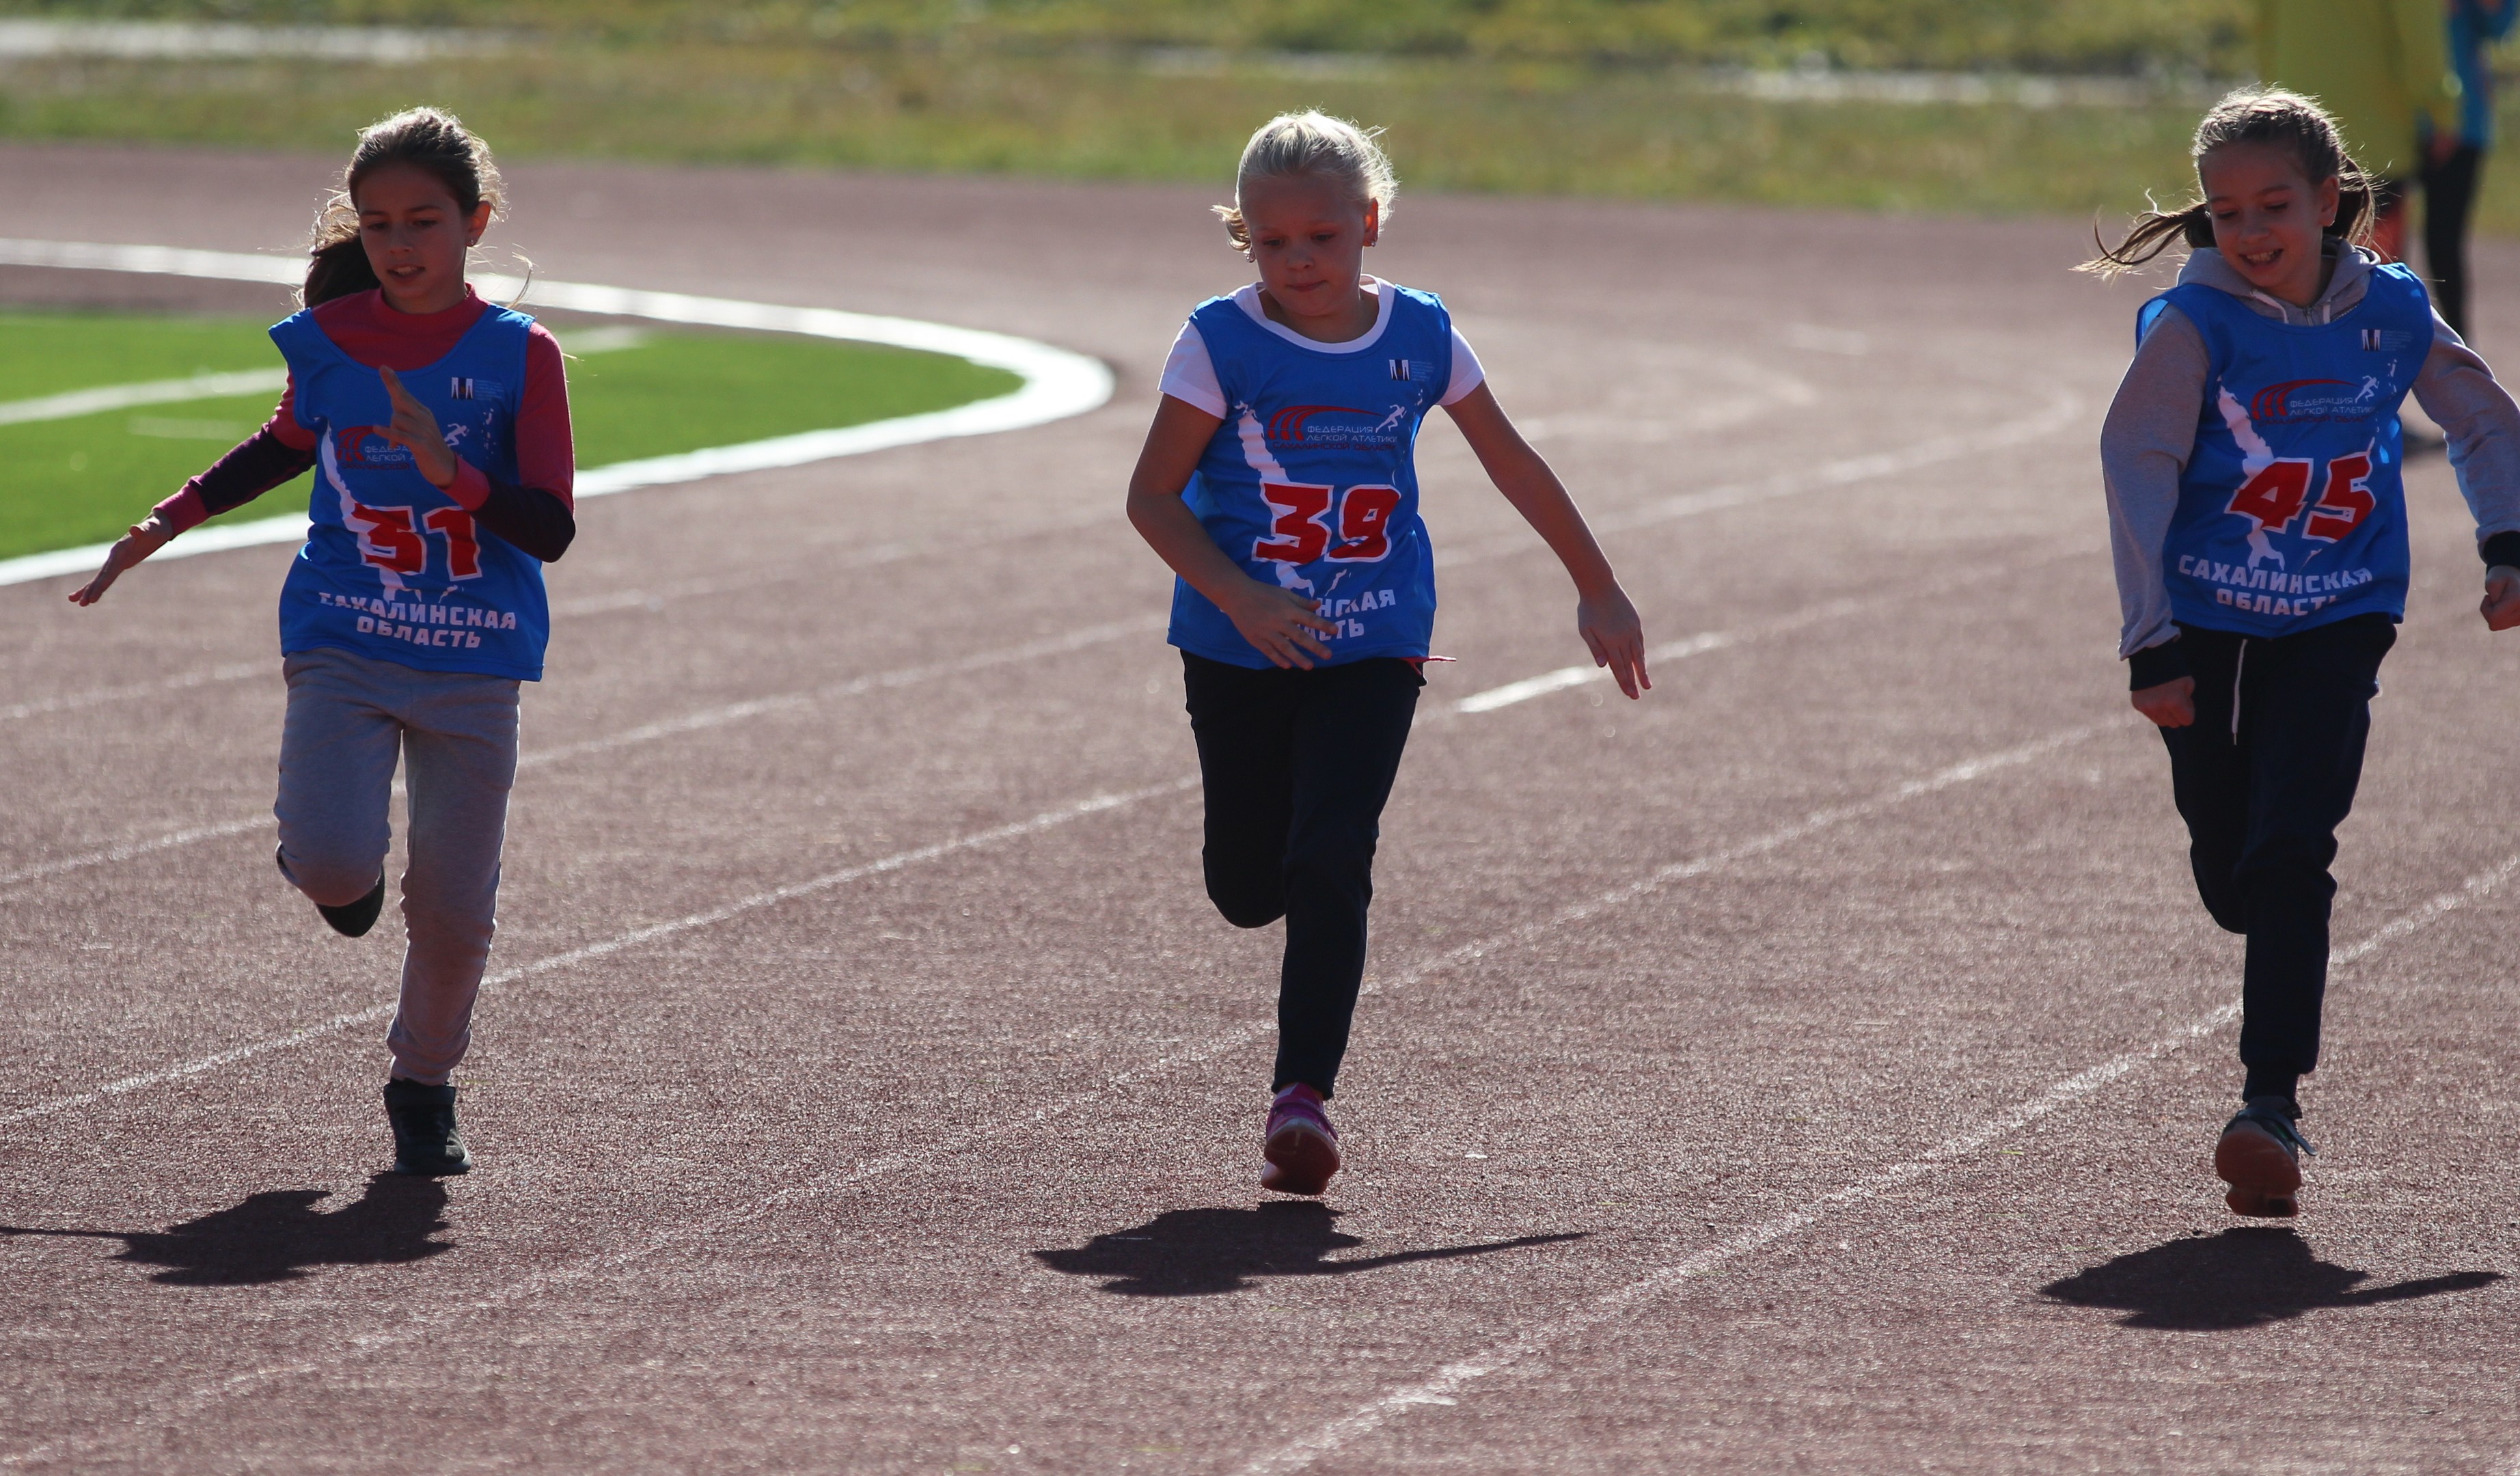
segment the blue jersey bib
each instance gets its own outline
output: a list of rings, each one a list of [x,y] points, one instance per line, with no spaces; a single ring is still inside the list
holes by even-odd
[[[270,330],[292,372],[296,418],[320,436],[309,535],[283,587],[280,619],[284,654],[327,647],[420,669],[539,680],[550,622],[540,561],[490,533],[418,470],[408,450],[385,439],[379,428],[391,423],[391,404],[378,371],[350,360],[303,310]],[[406,391],[431,411],[454,451],[494,479],[513,483],[517,476],[514,435],[523,385],[530,317],[494,306],[436,364],[399,376]]]
[[[1413,445],[1424,416],[1444,394],[1452,374],[1452,329],[1440,298],[1384,283],[1381,331],[1369,345],[1341,353],[1291,342],[1251,318],[1232,297],[1212,298],[1191,315],[1214,366],[1229,411],[1183,494],[1211,538],[1252,577],[1309,598],[1338,629],[1325,639],[1333,664],[1383,656],[1426,656],[1436,604],[1431,555],[1419,514]],[[1171,644],[1201,656],[1250,668],[1271,666],[1216,605],[1184,581],[1177,581],[1169,636]]]
[[[2432,312],[2424,286],[2407,267],[2376,266],[2362,301],[2331,325],[2291,326],[2264,318],[2227,291],[2199,284],[2182,285],[2140,309],[2138,337],[2166,304],[2174,304],[2196,326],[2210,353],[2207,394],[2165,548],[2165,575],[2175,619],[2184,624],[2256,636],[2277,636],[2373,612],[2403,617],[2408,573],[2400,409],[2432,345]]]

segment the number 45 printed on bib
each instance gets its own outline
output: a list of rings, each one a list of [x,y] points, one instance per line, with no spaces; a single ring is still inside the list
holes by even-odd
[[[2318,467],[2315,458],[2285,458],[2272,461],[2252,474],[2228,502],[2227,512],[2250,518],[2267,534],[2285,532],[2303,512]],[[2358,527],[2376,506],[2366,484],[2373,467],[2369,450],[2330,459],[2318,502],[2309,507],[2310,515],[2302,531],[2307,538],[2335,543]]]
[[[1368,483],[1347,488],[1342,496],[1330,485],[1262,481],[1261,490],[1272,511],[1272,536],[1254,540],[1251,552],[1252,559],[1304,565],[1326,557],[1333,560],[1370,562],[1383,559],[1390,552],[1387,523],[1403,497],[1395,487]],[[1330,517],[1334,511],[1337,531],[1334,543]]]

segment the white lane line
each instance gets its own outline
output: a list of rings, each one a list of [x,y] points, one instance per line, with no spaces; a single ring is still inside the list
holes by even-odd
[[[512,301],[529,294],[534,304],[567,310],[698,326],[786,333],[942,354],[1016,374],[1022,385],[1009,394],[941,411],[591,469],[578,474],[574,496],[585,498],[742,471],[789,467],[940,439],[1026,428],[1092,411],[1109,400],[1115,381],[1108,367],[1089,356],[1012,335],[908,319],[583,284],[523,279],[483,272],[471,278],[483,296]],[[303,258],[121,245],[0,239],[0,264],[294,284],[303,274]],[[194,529],[154,556],[158,561],[264,544],[301,542],[307,530],[303,514]],[[100,562],[110,543],[0,560],[0,585],[89,572]]]
[[[551,611],[557,621],[624,610],[660,607],[670,601],[740,592],[757,592],[768,583],[827,577],[832,571],[897,562],[948,549],[964,550],[1034,539],[1048,534],[1111,520],[1099,512],[1029,524],[994,533],[932,540],[922,539],[855,548],[823,560],[812,571],[790,575],[757,575],[690,581],[650,589],[629,589],[552,603]],[[0,722],[69,711],[119,701],[143,699],[200,686],[279,673],[277,652],[265,661],[227,664],[152,682],[81,693],[0,707]],[[1144,628],[1160,629],[1164,621],[1155,618]]]
[[[228,663],[151,682],[86,692],[0,706],[0,722],[76,710],[118,701],[158,696],[187,689],[247,679],[258,675],[277,674],[277,667],[271,662]]]
[[[871,876],[891,872],[959,852],[1049,830],[1086,817],[1124,808],[1142,800],[1182,792],[1197,784],[1194,776],[1124,792],[1093,795],[1015,822],[958,836],[759,892],[714,908],[625,931],[612,937],[487,975],[484,988],[502,986],[727,920]],[[197,1076],[221,1067],[389,1017],[396,1006],[387,1002],[209,1055],[0,1114],[1,1127]]]
[[[228,396],[279,391],[287,385],[286,370],[264,369],[260,370],[202,374],[181,379],[109,385],[40,397],[0,403],[0,426],[81,417],[119,409]]]
[[[1069,652],[1165,627],[1165,617],[1150,616],[1077,631],[988,652],[702,709],[603,738],[535,750],[519,759],[520,770],[659,738],[720,727],[754,716],[799,709],[815,702],[916,685],[938,678]],[[1998,569],[1981,569],[1866,598],[1828,601],[1739,631],[1703,633],[1656,649],[1648,661],[1669,661],[1848,617],[1878,606],[1933,595],[1991,577],[2024,572],[2090,552],[2092,546],[2079,545]],[[232,835],[265,822],[266,813],[234,821],[180,828],[150,840],[128,843],[0,874],[0,889],[99,866],[113,864],[184,844]],[[1568,667],[1478,693],[1454,703],[1453,714],[1477,715],[1607,675],[1597,667]]]
[[[7,888],[100,866],[112,865],[204,840],[233,835],[272,822],[271,814],[267,811],[236,820],[181,828],[147,839],[58,860],[0,874],[0,888]]]
[[[1317,1431],[1247,1463],[1240,1476],[1282,1476],[1302,1470],[1419,1406],[1451,1406],[1472,1384],[1563,1341],[1614,1319],[1632,1309],[1816,1223],[1833,1210],[1868,1201],[1963,1158],[2048,1115],[2089,1099],[2102,1089],[2238,1019],[2241,1006],[2232,1000],[2145,1046],[2089,1068],[1981,1124],[1800,1209],[1772,1219],[1679,1259],[1582,1305],[1553,1312],[1544,1325],[1441,1367],[1426,1378],[1384,1394]],[[2332,955],[2333,964],[2352,963],[2463,907],[2488,897],[2520,872],[2520,855],[2514,855],[2402,915],[2359,942]]]
[[[520,770],[664,738],[716,728],[756,716],[799,709],[820,701],[911,686],[943,677],[1069,652],[1165,627],[1165,617],[1150,616],[1095,627],[966,657],[706,708],[605,737],[533,751],[519,760]],[[1828,601],[1739,631],[1703,633],[1655,649],[1648,661],[1670,661],[1847,617],[1877,606],[1932,595],[1990,577],[2026,571],[2090,552],[2090,547],[2080,545],[2006,567],[1925,582],[1911,589],[1864,598]],[[265,822],[267,813],[235,821],[181,828],[151,840],[132,842],[0,874],[0,890],[61,874],[129,860],[183,844],[228,836]],[[1452,704],[1454,714],[1477,715],[1607,675],[1597,667],[1567,667],[1478,693]]]
[[[2012,563],[1979,566],[1966,575],[1950,575],[1895,590],[1823,602],[1765,622],[1727,631],[1704,632],[1649,649],[1645,658],[1648,667],[1853,617],[1871,611],[2047,567],[2062,560],[2090,556],[2105,546],[2095,543],[2081,543]],[[1588,664],[1568,666],[1471,694],[1454,703],[1454,712],[1477,715],[1610,678],[1607,668]]]
[[[2052,390],[2046,406],[1977,431],[1936,435],[1899,448],[1782,470],[1763,480],[1729,485],[1654,500],[1637,509],[1590,514],[1587,518],[1596,532],[1625,531],[1689,516],[1858,484],[2033,441],[2071,426],[2082,412],[2082,400],[2066,390]],[[1447,561],[1526,553],[1546,548],[1534,534],[1518,530],[1464,544],[1450,556],[1439,546],[1436,557],[1439,570]]]
[[[1093,627],[957,658],[860,677],[835,684],[712,706],[599,738],[533,750],[518,758],[519,771],[674,736],[712,729],[769,713],[801,709],[818,703],[1070,652],[1163,628],[1163,617],[1150,616]],[[44,863],[0,875],[0,890],[79,871],[115,864],[188,844],[224,837],[272,823],[270,810],[233,820],[176,828],[157,836]]]
[[[362,1355],[409,1342],[456,1316],[513,1305],[550,1289],[619,1270],[661,1251],[687,1248],[790,1206],[842,1191],[915,1164],[937,1162],[1055,1120],[1128,1084],[1196,1064],[1274,1032],[1274,1023],[1263,1020],[1222,1032],[1197,1046],[1111,1076],[1096,1091],[1068,1094],[1026,1113],[922,1145],[917,1155],[891,1154],[784,1187],[745,1205],[657,1231],[640,1243],[535,1274],[469,1302],[413,1317],[386,1330],[354,1336],[348,1344]],[[1541,919],[1449,950],[1384,986],[1366,985],[1367,994],[1385,993],[1635,900],[1667,885],[1777,848],[1792,841],[2033,760],[2107,730],[2115,724],[2066,729],[2007,749],[1972,758],[1881,791],[1868,799],[1823,809],[1778,830],[1701,857],[1673,864]],[[195,1390],[158,1412],[176,1419],[273,1381],[338,1367],[337,1362],[263,1366]],[[139,1427],[129,1419],[112,1431],[80,1441],[68,1436],[25,1452],[0,1454],[0,1466],[18,1465],[95,1450]],[[330,1030],[386,1018],[391,1006],[380,1006],[227,1053],[230,1059],[314,1039]],[[1103,803],[1102,809],[1194,786],[1194,777]],[[22,1117],[97,1100],[102,1091],[25,1110]],[[156,1085],[192,1072],[190,1063],[132,1082]],[[698,927],[709,915],[694,915],[688,924]],[[630,945],[626,934],[609,951]]]
[[[806,707],[822,701],[850,697],[1065,653],[1162,629],[1166,622],[1160,617],[1145,617],[1078,630],[1027,643],[943,661],[864,676],[823,687],[754,698],[699,710],[605,737],[539,750],[531,758],[535,764],[547,764],[663,738],[720,727],[751,717]]]

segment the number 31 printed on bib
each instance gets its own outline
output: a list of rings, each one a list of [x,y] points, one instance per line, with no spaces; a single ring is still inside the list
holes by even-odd
[[[374,508],[353,503],[351,517],[368,525],[357,530],[363,559],[372,565],[414,577],[426,573],[429,553],[421,529],[438,534],[447,546],[448,576],[459,581],[478,577],[481,571],[476,531],[472,515],[457,508],[434,509],[415,519],[415,509],[408,507]]]
[[[2314,458],[2278,458],[2254,473],[2230,498],[2226,511],[2251,519],[2267,533],[2284,532],[2303,512],[2318,465]],[[2365,484],[2373,467],[2368,451],[2334,458],[2327,463],[2324,488],[2302,531],[2306,537],[2331,543],[2352,532],[2376,506]]]
[[[1326,557],[1333,560],[1379,561],[1390,554],[1387,521],[1402,500],[1400,491],[1388,485],[1366,484],[1349,487],[1342,497],[1329,485],[1263,481],[1260,488],[1273,513],[1272,532],[1277,536],[1254,540],[1250,556],[1256,559],[1305,564]],[[1336,504],[1337,541],[1334,545],[1328,516]]]

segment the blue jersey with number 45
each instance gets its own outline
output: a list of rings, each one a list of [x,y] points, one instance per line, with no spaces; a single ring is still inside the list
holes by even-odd
[[[303,310],[270,330],[292,373],[296,418],[320,437],[309,535],[284,585],[280,616],[284,654],[327,647],[420,669],[539,680],[550,622],[540,561],[476,525],[470,514],[421,473],[408,450],[384,437],[393,408],[379,372],[347,357]],[[431,411],[453,451],[496,481],[516,481],[515,428],[523,388],[531,317],[491,306],[443,359],[398,377],[407,392]]]
[[[2254,636],[2277,636],[2370,612],[2402,617],[2408,578],[2408,547],[2402,478],[2401,405],[2433,345],[2433,316],[2422,281],[2402,265],[2375,266],[2362,302],[2327,325],[2291,325],[2264,318],[2230,293],[2203,284],[2182,285],[2144,305],[2138,335],[2167,303],[2179,307],[2201,335],[2211,357],[2207,393],[2165,547],[2165,577],[2175,618],[2182,624]]]
[[[1431,555],[1420,516],[1413,447],[1424,416],[1443,396],[1452,374],[1452,328],[1439,297],[1384,283],[1379,332],[1369,344],[1309,347],[1274,333],[1228,296],[1202,303],[1191,317],[1210,357],[1229,410],[1183,495],[1210,536],[1250,576],[1312,600],[1337,630],[1324,639],[1333,665],[1372,657],[1425,657],[1436,604]],[[1168,640],[1191,653],[1254,669],[1273,664],[1243,638],[1217,606],[1184,581],[1177,581]]]

